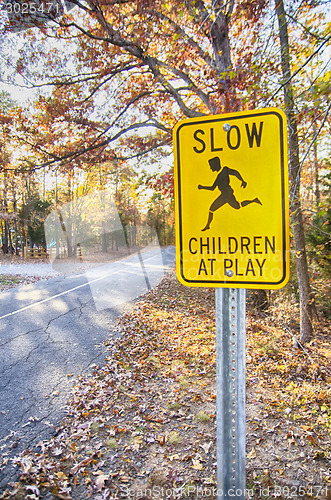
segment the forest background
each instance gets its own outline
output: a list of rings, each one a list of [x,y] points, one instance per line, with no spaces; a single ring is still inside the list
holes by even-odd
[[[285,2],[281,0],[140,0],[73,0],[62,13],[47,11],[50,21],[13,12],[2,10],[0,61],[2,89],[0,96],[0,119],[1,245],[4,254],[20,254],[24,245],[45,247],[44,222],[50,212],[85,195],[108,189],[113,193],[124,228],[146,225],[156,229],[161,245],[174,243],[172,131],[175,124],[182,118],[276,106],[285,110],[288,119],[291,235],[291,280],[285,291],[296,296],[300,306],[301,343],[309,341],[313,335],[313,326],[319,314],[327,315],[330,296],[330,181],[330,86],[330,25],[327,1],[296,0]],[[14,100],[13,88],[32,93],[28,101]],[[43,6],[43,16],[47,2],[36,2]]]

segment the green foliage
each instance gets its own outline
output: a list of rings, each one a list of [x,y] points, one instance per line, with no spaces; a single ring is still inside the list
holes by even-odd
[[[317,265],[326,278],[331,278],[331,236],[330,232],[331,224],[331,196],[328,196],[325,201],[320,204],[319,209],[315,217],[311,221],[311,223],[306,235],[306,239],[308,244],[308,253],[310,257]],[[331,172],[325,177],[325,184],[329,189],[331,186]]]
[[[330,304],[331,282],[331,236],[330,232],[331,224],[331,210],[330,206],[331,198],[330,196],[320,204],[316,216],[311,219],[309,228],[306,234],[307,250],[311,265],[315,272],[313,274],[313,286],[317,305],[319,310],[327,317],[331,318]],[[327,176],[330,180],[331,175]]]
[[[14,286],[20,282],[21,280],[21,278],[17,276],[13,275],[1,275],[0,278],[0,290],[6,287],[13,286]]]
[[[313,94],[318,98],[325,97],[328,99],[330,95],[331,89],[331,71],[328,71],[322,78],[318,79],[312,87]]]
[[[12,108],[15,106],[15,102],[11,97],[11,95],[7,92],[3,90],[0,90],[0,113],[6,113]]]
[[[331,276],[331,245],[330,234],[326,230],[330,227],[331,219],[331,208],[321,209],[313,220],[311,225],[307,233],[307,240],[309,247],[309,254],[317,263],[320,268],[329,276]]]
[[[25,203],[22,208],[19,214],[20,219],[23,224],[27,220],[27,229],[28,237],[32,246],[39,246],[46,247],[46,242],[44,230],[44,222],[47,216],[50,212],[52,203],[47,200],[43,200],[36,196],[31,203],[30,209]]]
[[[147,221],[148,225],[154,228],[157,234],[159,241],[160,245],[168,245],[174,243],[174,219],[173,221],[174,214],[173,201],[171,200],[169,201],[163,194],[159,193],[154,193],[150,199],[148,211],[147,216]]]

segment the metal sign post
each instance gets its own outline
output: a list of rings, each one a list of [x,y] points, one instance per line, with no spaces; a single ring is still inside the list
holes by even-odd
[[[216,348],[217,422],[217,500],[233,499],[245,500],[246,479],[245,464],[245,442],[246,438],[245,431],[245,307],[246,289],[227,289],[217,288],[215,292],[216,318]]]

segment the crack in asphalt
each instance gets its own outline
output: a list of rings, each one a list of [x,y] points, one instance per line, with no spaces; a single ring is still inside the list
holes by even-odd
[[[3,376],[17,366],[18,363],[27,363],[32,355],[33,352],[41,349],[44,344],[46,348],[49,341],[53,344],[70,344],[70,341],[56,341],[51,337],[51,333],[46,333],[51,324],[52,323],[78,309],[78,305],[75,308],[68,311],[60,314],[56,317],[49,320],[45,328],[40,328],[28,331],[11,338],[11,339],[4,343],[0,345],[2,347],[11,343],[12,342],[25,337],[29,335],[37,334],[39,332],[44,333],[48,336],[41,341],[41,342],[31,348],[31,350],[26,354],[22,354],[22,359],[16,359],[12,364],[7,367],[2,367],[0,370],[0,375]],[[7,383],[5,387],[8,385]]]
[[[28,331],[15,336],[2,343],[0,343],[0,347],[6,346],[8,344],[18,339],[27,335],[33,334],[43,330],[43,328],[37,328],[39,329],[30,330]]]
[[[6,367],[3,367],[0,373],[1,376],[4,376],[10,371],[14,368],[20,363],[26,363],[27,360],[25,356],[29,356],[29,352],[28,355],[24,354],[26,355],[23,356],[25,359],[22,358],[18,360],[13,361],[13,362],[10,366]],[[0,390],[2,389],[1,387]]]

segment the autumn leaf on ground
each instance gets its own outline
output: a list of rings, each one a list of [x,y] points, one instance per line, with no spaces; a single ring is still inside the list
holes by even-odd
[[[253,449],[247,454],[247,459],[252,459],[256,458],[257,455],[256,452],[255,448],[251,448]]]
[[[94,474],[97,474],[97,477],[95,481],[95,484],[97,491],[101,491],[103,488],[105,484],[105,480],[106,482],[109,478],[109,474],[104,474],[103,472],[99,471],[98,471]]]
[[[199,471],[203,470],[203,466],[199,460],[192,459],[192,461],[193,465],[191,467],[196,470],[200,470]]]
[[[213,443],[211,440],[209,443],[200,444],[201,448],[203,448],[203,449],[207,455]]]

